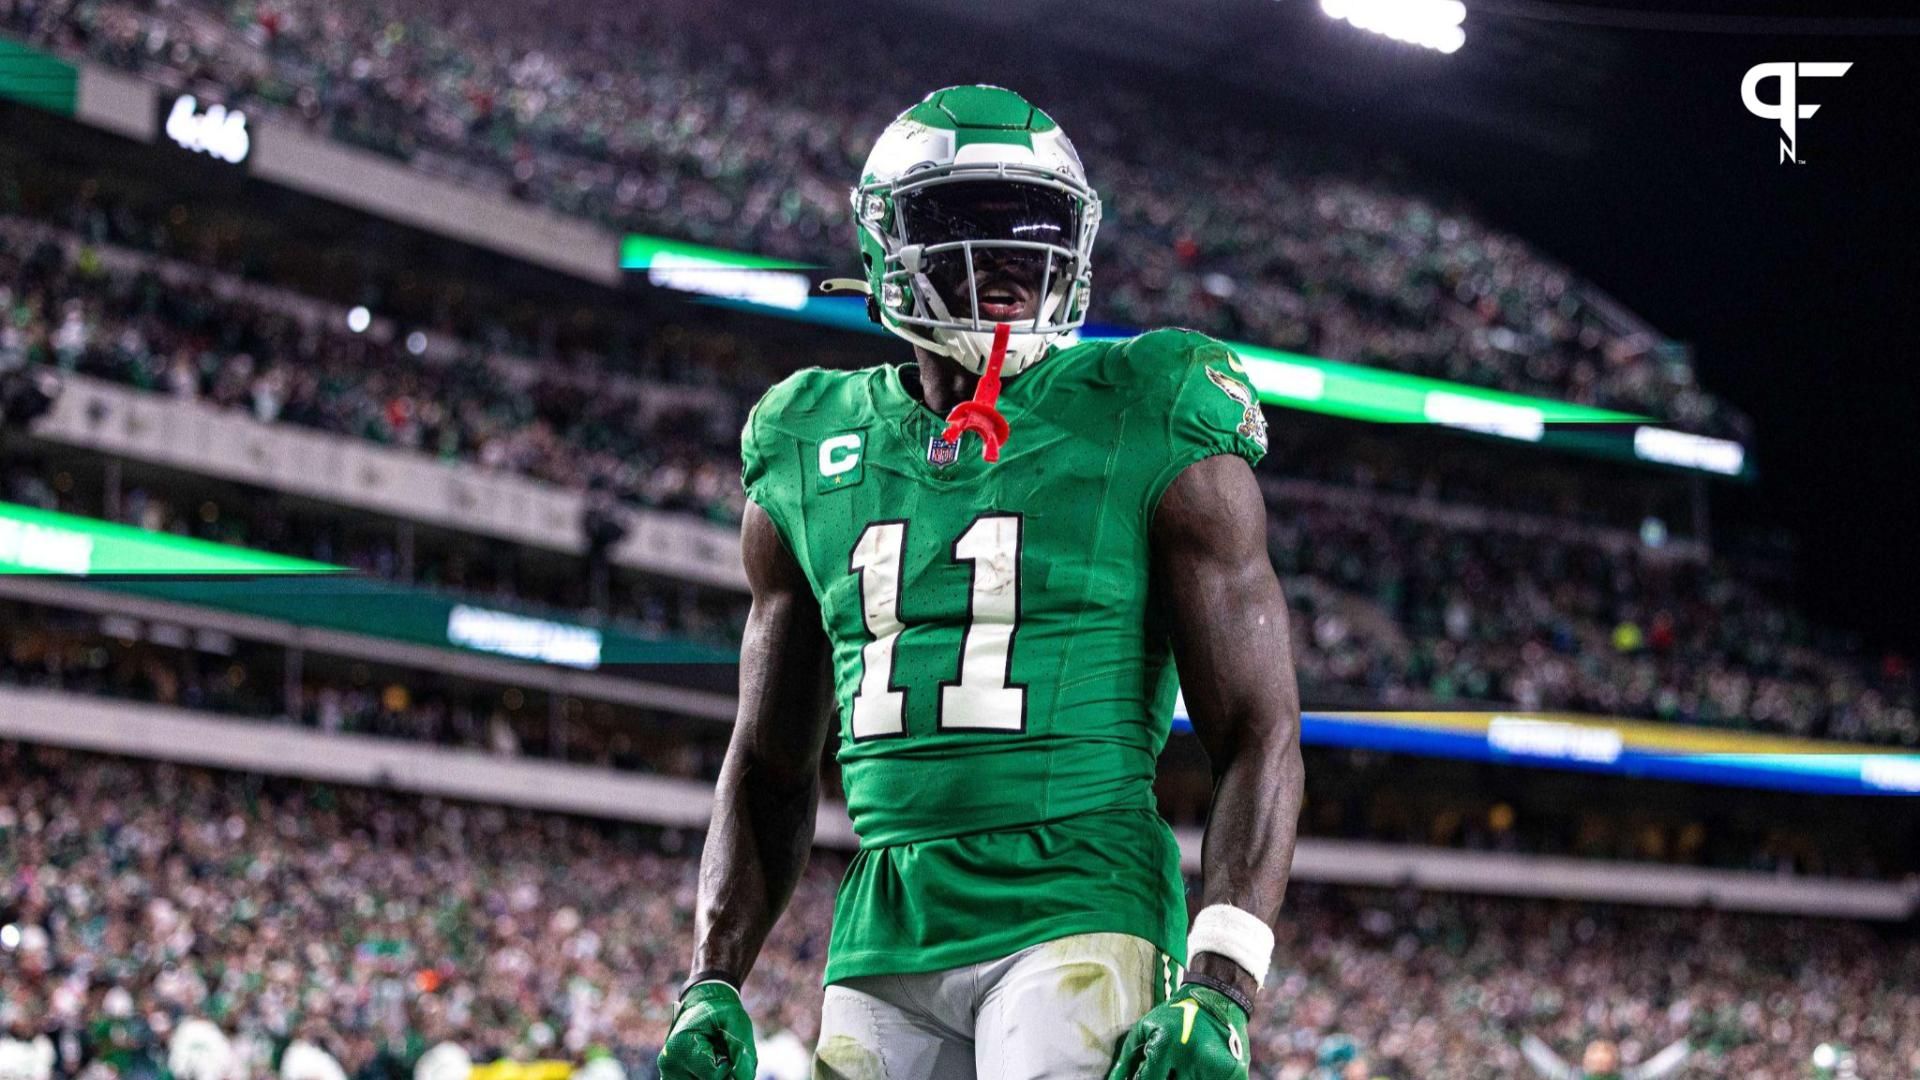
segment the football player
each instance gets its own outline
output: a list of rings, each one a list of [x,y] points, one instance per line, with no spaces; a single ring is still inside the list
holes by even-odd
[[[840,889],[829,946],[816,1078],[1234,1078],[1248,1075],[1247,1017],[1269,967],[1304,782],[1286,604],[1265,552],[1265,511],[1252,469],[1265,450],[1266,426],[1242,363],[1223,345],[1197,333],[1165,329],[1123,341],[1073,341],[1087,310],[1100,201],[1054,120],[1009,90],[968,85],[937,91],[893,121],[873,149],[852,198],[866,278],[829,284],[867,292],[869,316],[913,345],[916,363],[854,371],[802,370],[765,394],[744,429],[744,557],[753,600],[741,652],[739,718],[720,778],[701,870],[692,970],[659,1062],[663,1077],[752,1080],[756,1048],[739,989],[802,872],[814,830],[820,757],[832,726],[858,849]],[[1177,666],[1187,708],[1216,776],[1195,920],[1189,924],[1176,838],[1157,813],[1152,783],[1175,703]]]

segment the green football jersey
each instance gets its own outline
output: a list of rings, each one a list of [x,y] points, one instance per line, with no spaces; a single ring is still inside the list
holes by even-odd
[[[1162,492],[1183,469],[1208,455],[1237,454],[1255,463],[1265,450],[1265,424],[1240,362],[1224,345],[1196,333],[1172,330],[1060,349],[1005,383],[998,406],[1012,428],[998,463],[985,463],[977,438],[942,444],[945,421],[907,392],[898,367],[801,371],[767,392],[742,433],[746,493],[768,514],[812,584],[830,642],[840,725],[838,757],[859,848],[838,895],[826,979],[935,971],[998,958],[1064,935],[1093,932],[1134,933],[1183,960],[1186,913],[1175,839],[1157,812],[1151,784],[1169,727],[1176,686],[1167,628],[1149,605],[1149,526]]]

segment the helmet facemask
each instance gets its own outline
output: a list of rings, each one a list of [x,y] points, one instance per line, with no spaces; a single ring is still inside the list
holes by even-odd
[[[952,164],[916,170],[896,179],[871,181],[854,192],[859,225],[883,252],[883,265],[870,271],[883,321],[894,332],[933,353],[949,357],[978,375],[990,354],[996,324],[1007,323],[1012,331],[1002,371],[1014,375],[1044,355],[1054,341],[1084,324],[1090,286],[1090,250],[1099,219],[1099,199],[1085,183],[1052,169],[1000,161]]]

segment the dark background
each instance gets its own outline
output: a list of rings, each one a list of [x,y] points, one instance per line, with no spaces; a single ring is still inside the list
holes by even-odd
[[[1700,385],[1753,417],[1756,486],[1710,482],[1714,545],[1748,578],[1780,591],[1820,624],[1863,633],[1867,646],[1920,657],[1920,550],[1912,526],[1920,517],[1920,357],[1910,340],[1920,285],[1920,7],[1813,2],[1466,0],[1465,47],[1445,56],[1333,22],[1310,0],[1029,0],[1019,5],[980,5],[971,0],[901,0],[901,16],[948,25],[952,63],[927,81],[999,81],[1018,90],[1046,67],[1068,75],[1111,66],[1157,82],[1202,124],[1210,113],[1253,115],[1286,147],[1333,146],[1461,203],[1588,278],[1668,336],[1692,345]],[[1739,98],[1742,75],[1757,62],[1852,61],[1845,77],[1801,79],[1801,101],[1822,106],[1798,127],[1799,164],[1779,162],[1777,122],[1750,115]],[[1099,100],[1040,101],[1068,130],[1100,112]]]
[[[1920,548],[1912,528],[1920,516],[1920,357],[1913,346],[1920,228],[1914,172],[1920,149],[1920,37],[1803,34],[1787,36],[1585,29],[1625,43],[1609,91],[1592,109],[1593,150],[1584,157],[1465,156],[1450,166],[1481,211],[1569,263],[1664,332],[1694,345],[1699,381],[1755,418],[1759,483],[1750,491],[1719,483],[1714,489],[1716,547],[1739,553],[1781,529],[1796,538],[1794,588],[1801,609],[1828,625],[1855,628],[1910,657],[1920,650]],[[1740,78],[1754,62],[1850,59],[1855,65],[1843,78],[1801,80],[1801,99],[1822,105],[1797,131],[1802,165],[1778,162],[1776,125],[1748,114],[1739,99]]]

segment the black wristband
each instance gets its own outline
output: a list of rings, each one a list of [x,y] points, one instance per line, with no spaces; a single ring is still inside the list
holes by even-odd
[[[681,990],[676,1000],[683,1000],[688,992],[699,984],[718,981],[724,983],[739,992],[740,988],[740,981],[729,972],[722,969],[710,968],[694,972],[688,981]]]
[[[1251,998],[1236,986],[1225,980],[1189,970],[1184,977],[1184,982],[1206,987],[1222,994],[1241,1008],[1244,1014],[1250,1021],[1253,1013],[1253,1003]]]

